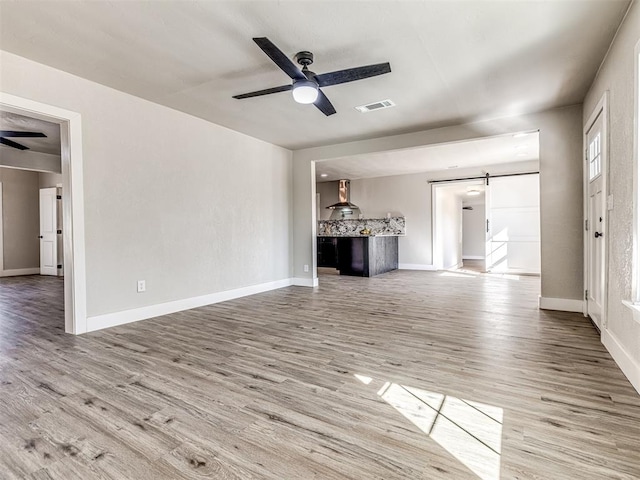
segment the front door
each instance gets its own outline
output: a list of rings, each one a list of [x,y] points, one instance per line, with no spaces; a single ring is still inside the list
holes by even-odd
[[[601,112],[587,133],[588,192],[587,210],[587,224],[586,228],[588,253],[587,254],[587,312],[597,327],[601,329],[605,283],[605,271],[604,267],[605,251],[605,228],[606,222],[605,218],[606,212],[605,208],[603,171],[605,167],[605,152],[602,146],[603,142],[602,123],[602,114]]]
[[[53,187],[40,189],[39,205],[40,211],[40,275],[57,275],[57,189]]]

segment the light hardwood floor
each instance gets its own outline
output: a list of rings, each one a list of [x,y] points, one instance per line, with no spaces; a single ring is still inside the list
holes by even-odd
[[[640,479],[640,399],[601,344],[592,325],[580,315],[537,310],[539,279],[443,272],[396,271],[373,278],[322,276],[319,289],[293,287],[76,337],[63,334],[62,283],[58,278],[25,277],[0,279],[0,479],[171,479],[194,478],[247,479]]]

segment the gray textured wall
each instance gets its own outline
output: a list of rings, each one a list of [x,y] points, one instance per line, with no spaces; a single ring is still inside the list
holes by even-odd
[[[77,112],[82,116],[85,230],[84,244],[86,249],[87,313],[92,316],[138,308],[290,278],[291,268],[291,201],[292,175],[290,151],[166,107],[155,104],[6,52],[0,52],[2,87],[3,92]],[[136,280],[146,279],[147,290],[143,295],[136,293]],[[188,137],[188,142],[175,140]]]
[[[640,38],[640,6],[636,2],[631,8],[598,75],[585,99],[583,120],[585,124],[605,91],[609,91],[609,149],[608,188],[614,199],[614,209],[608,213],[608,292],[607,311],[608,325],[604,328],[603,342],[612,341],[627,354],[629,362],[636,365],[635,385],[640,391],[640,323],[634,320],[631,310],[622,304],[622,300],[633,301],[633,278],[640,268],[640,264],[633,262],[634,237],[634,197],[634,163],[638,161],[634,149],[634,124],[636,101],[633,82],[638,80],[634,49]]]
[[[39,267],[39,241],[37,237],[39,233],[39,182],[38,173],[29,171],[0,167],[0,181],[2,185],[3,252],[4,270],[25,269]]]

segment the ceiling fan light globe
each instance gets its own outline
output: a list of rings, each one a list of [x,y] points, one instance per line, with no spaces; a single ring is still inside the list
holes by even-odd
[[[299,81],[294,84],[292,92],[294,100],[298,103],[305,104],[310,104],[315,102],[318,96],[318,86],[314,82],[308,81]]]

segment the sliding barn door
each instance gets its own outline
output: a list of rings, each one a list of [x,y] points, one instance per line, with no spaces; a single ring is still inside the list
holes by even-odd
[[[540,198],[538,174],[525,175],[490,178],[487,190],[487,271],[501,273],[540,274],[540,213],[539,202]]]

